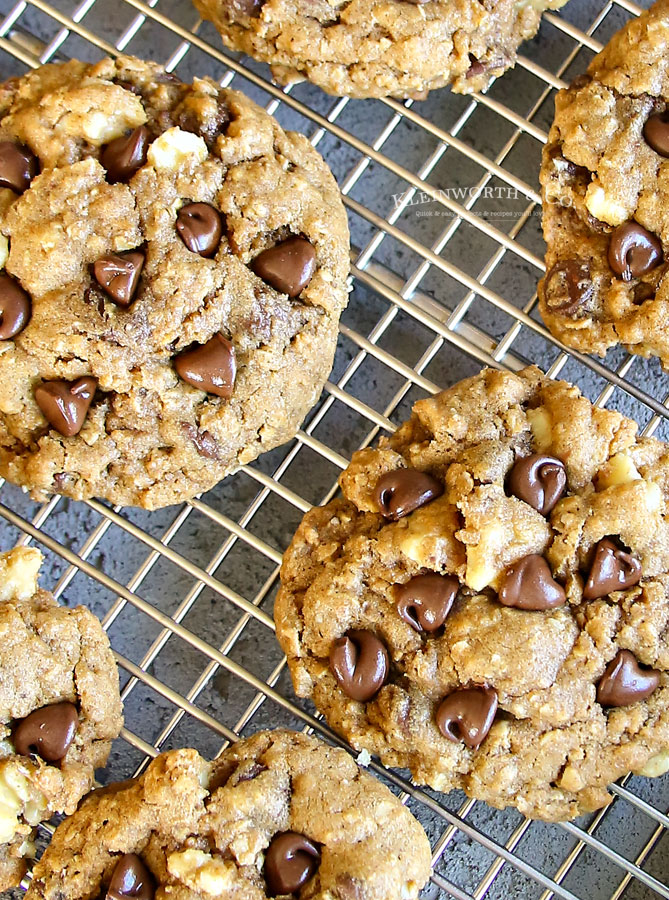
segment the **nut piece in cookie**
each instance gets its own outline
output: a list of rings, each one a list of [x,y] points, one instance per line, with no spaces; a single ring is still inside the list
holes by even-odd
[[[323,898],[361,897],[376,900],[416,900],[431,871],[430,846],[424,831],[405,806],[381,783],[360,769],[349,754],[303,734],[279,731],[258,733],[231,746],[212,764],[192,749],[174,750],[156,757],[138,779],[91,793],[71,817],[62,823],[35,869],[26,900],[83,900],[94,897],[151,899],[155,896],[251,897],[304,896]]]
[[[635,354],[659,357],[663,367],[669,366],[669,330],[667,326],[669,226],[665,213],[669,167],[669,69],[667,65],[667,35],[669,31],[669,4],[662,0],[626,24],[591,62],[586,74],[556,96],[554,121],[543,153],[541,174],[544,236],[546,243],[546,275],[539,287],[539,307],[546,326],[566,344],[581,351],[602,354],[619,343]]]
[[[347,217],[336,182],[322,158],[303,135],[284,131],[275,119],[245,96],[204,78],[186,84],[157,64],[123,56],[91,65],[78,61],[48,65],[0,85],[0,338],[0,476],[27,489],[39,501],[55,491],[79,500],[98,496],[114,504],[158,508],[180,502],[210,489],[232,471],[290,439],[320,395],[332,365],[339,317],[348,300],[349,237]]]
[[[311,699],[324,718],[358,750],[379,755],[385,764],[409,768],[416,780],[441,791],[460,789],[499,808],[512,805],[528,816],[561,821],[608,804],[608,785],[627,772],[661,774],[669,759],[669,647],[665,639],[669,583],[669,448],[658,440],[636,437],[636,424],[616,412],[595,408],[570,384],[550,380],[533,366],[517,374],[487,370],[415,405],[411,418],[376,447],[358,451],[340,477],[343,497],[308,512],[285,555],[274,613],[279,641],[286,654],[297,695]]]
[[[72,813],[93,784],[95,769],[105,765],[113,739],[119,735],[122,719],[118,674],[108,640],[98,620],[87,609],[60,607],[51,595],[36,585],[42,555],[35,549],[21,548],[0,555],[0,744],[0,885],[3,890],[18,884],[25,872],[25,858],[33,855],[36,826],[56,813]]]

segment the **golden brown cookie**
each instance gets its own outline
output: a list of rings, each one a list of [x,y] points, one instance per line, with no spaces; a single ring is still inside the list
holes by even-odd
[[[669,280],[666,276],[669,250],[669,221],[666,212],[669,189],[669,1],[659,0],[649,11],[630,21],[593,60],[586,73],[557,95],[555,119],[543,154],[541,177],[543,197],[543,225],[546,244],[546,275],[539,287],[540,310],[547,327],[568,346],[602,355],[617,343],[642,356],[658,356],[665,368],[669,365]]]
[[[566,819],[607,804],[607,786],[624,773],[660,774],[669,768],[669,522],[669,447],[655,439],[636,437],[636,424],[618,413],[593,407],[572,385],[547,379],[535,367],[516,374],[487,370],[415,405],[412,416],[393,436],[357,453],[339,479],[344,496],[307,513],[284,559],[275,611],[278,638],[286,654],[297,695],[311,698],[331,726],[358,748],[377,754],[385,764],[409,768],[417,780],[443,791],[458,788],[497,807],[513,805],[527,815],[550,820]]]
[[[290,895],[325,900],[413,900],[430,875],[430,845],[419,823],[387,788],[362,771],[348,754],[300,733],[263,731],[230,747],[213,764],[203,760],[195,750],[175,750],[158,756],[139,779],[92,793],[73,816],[60,825],[37,867],[26,900],[87,900],[111,891],[150,900],[158,893],[180,900],[196,897],[231,897],[248,900]]]
[[[105,765],[112,742],[123,725],[118,674],[106,634],[95,616],[83,607],[69,608],[58,606],[52,595],[36,586],[41,557],[38,550],[21,547],[0,555],[0,890],[17,885],[26,870],[24,859],[34,854],[33,840],[36,826],[58,812],[72,813],[93,784],[95,769]]]
[[[332,364],[339,315],[347,300],[348,232],[345,210],[331,172],[304,136],[284,132],[273,118],[241,94],[203,78],[186,85],[157,65],[123,57],[90,65],[77,62],[45,66],[0,87],[0,475],[40,495],[55,491],[79,499],[98,496],[115,503],[154,508],[172,504],[212,487],[231,470],[292,437],[321,390]]]
[[[543,10],[560,8],[567,0],[494,0],[485,4],[472,0],[279,0],[193,0],[201,15],[216,25],[227,48],[241,51],[270,64],[273,76],[281,85],[308,79],[330,94],[357,97],[419,97],[428,91],[449,84],[456,92],[467,93],[483,89],[515,63],[518,45],[536,33]]]

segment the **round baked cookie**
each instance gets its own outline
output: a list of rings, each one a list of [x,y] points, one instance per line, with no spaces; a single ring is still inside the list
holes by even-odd
[[[226,46],[269,63],[276,82],[287,84],[308,79],[330,94],[362,98],[391,96],[422,99],[428,91],[449,84],[455,92],[467,93],[484,89],[498,76],[515,64],[517,47],[537,32],[543,10],[560,8],[567,0],[455,0],[277,0],[193,0],[198,12],[217,27]]]
[[[40,495],[55,491],[79,499],[97,496],[115,503],[154,508],[172,504],[212,487],[231,470],[292,437],[319,394],[329,372],[336,343],[338,317],[347,300],[348,235],[346,214],[332,174],[304,136],[284,132],[274,119],[240,93],[223,89],[207,78],[186,85],[156,64],[125,57],[89,65],[78,62],[45,66],[0,87],[0,421],[0,474]]]
[[[488,370],[414,406],[412,418],[378,446],[357,452],[339,480],[344,496],[307,513],[284,559],[275,611],[278,638],[286,654],[297,695],[311,698],[330,724],[356,747],[379,755],[386,764],[409,768],[417,781],[443,791],[458,788],[497,807],[512,805],[531,817],[564,820],[608,803],[607,786],[624,773],[660,774],[669,768],[669,523],[669,447],[655,439],[636,439],[636,424],[616,412],[595,408],[569,383],[548,381],[534,366],[516,374]]]
[[[112,741],[123,726],[118,674],[106,634],[95,616],[84,607],[68,608],[59,606],[50,593],[38,588],[37,579],[42,556],[38,550],[22,547],[0,555],[0,891],[18,884],[26,871],[25,858],[33,855],[35,827],[57,812],[73,813],[80,799],[92,788],[95,769],[106,764]]]
[[[557,95],[555,118],[543,154],[541,175],[547,274],[539,288],[540,310],[547,327],[563,342],[582,351],[602,354],[619,343],[635,354],[659,357],[664,367],[669,366],[669,280],[666,276],[669,259],[669,220],[666,211],[669,200],[669,0],[661,0],[648,11],[630,21],[593,60],[586,73]]]
[[[387,788],[361,770],[345,751],[332,748],[304,734],[279,731],[261,732],[230,747],[214,763],[205,762],[194,749],[175,750],[159,755],[138,779],[92,793],[74,815],[60,825],[34,872],[26,900],[87,900],[91,897],[141,896],[142,900],[153,900],[155,893],[181,900],[197,897],[232,897],[249,900],[291,895],[326,900],[391,900],[416,898],[431,872],[430,845],[419,823]]]

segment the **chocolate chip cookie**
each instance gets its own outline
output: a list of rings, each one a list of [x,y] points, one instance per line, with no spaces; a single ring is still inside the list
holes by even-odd
[[[346,215],[332,174],[304,136],[284,132],[273,118],[241,94],[203,78],[187,85],[155,64],[124,57],[91,65],[75,62],[45,66],[0,88],[0,474],[41,496],[49,492],[154,508],[172,504],[212,487],[231,470],[292,437],[322,389],[335,351],[338,317],[347,300],[348,236]]]
[[[541,178],[543,197],[543,227],[547,246],[546,275],[539,288],[540,311],[548,328],[568,346],[602,355],[617,343],[642,356],[658,356],[664,367],[669,366],[669,281],[666,277],[669,248],[669,224],[665,212],[669,190],[669,117],[666,109],[669,98],[669,1],[661,0],[649,10],[627,24],[592,62],[586,73],[557,95],[555,119],[544,151]]]
[[[430,845],[419,823],[387,788],[359,769],[348,754],[300,733],[263,731],[230,747],[213,763],[205,762],[194,749],[175,750],[158,756],[139,779],[91,793],[76,813],[59,827],[36,869],[26,900],[87,900],[91,897],[138,897],[150,900],[156,895],[177,897],[235,897],[259,900],[264,897],[295,896],[336,900],[391,900],[416,898],[430,875]]]
[[[193,0],[201,15],[215,24],[227,48],[244,52],[270,65],[274,79],[284,85],[307,79],[336,96],[422,98],[428,91],[449,84],[456,92],[465,93],[485,89],[493,79],[515,64],[518,45],[536,33],[543,10],[560,8],[567,0],[492,0],[483,4],[474,0]]]
[[[607,785],[628,771],[655,776],[669,769],[669,521],[669,447],[656,439],[636,438],[636,424],[616,412],[594,408],[572,385],[548,380],[534,366],[516,374],[487,370],[415,405],[412,417],[378,447],[358,451],[339,480],[344,496],[307,513],[285,557],[275,611],[278,639],[286,653],[297,695],[311,698],[330,724],[356,747],[379,755],[386,764],[409,768],[418,781],[443,791],[458,788],[497,807],[513,805],[527,815],[549,820],[567,819],[608,803]]]
[[[42,556],[37,550],[22,547],[0,555],[0,890],[17,885],[25,872],[25,858],[34,855],[33,839],[36,826],[58,812],[73,813],[81,797],[91,789],[95,769],[105,765],[113,739],[119,735],[122,723],[118,673],[108,640],[97,619],[85,607],[67,608],[58,605],[51,594],[38,588],[37,579]]]

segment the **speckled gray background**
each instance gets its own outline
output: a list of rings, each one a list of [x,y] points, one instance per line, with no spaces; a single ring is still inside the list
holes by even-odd
[[[339,473],[335,457],[328,457],[314,445],[285,446],[259,459],[252,469],[228,479],[203,498],[205,505],[152,512],[125,510],[112,522],[101,507],[59,500],[45,510],[11,485],[0,490],[0,549],[9,548],[24,535],[12,517],[35,523],[62,548],[79,555],[119,585],[128,585],[160,612],[176,617],[190,633],[225,651],[232,666],[207,668],[211,661],[189,641],[172,634],[154,660],[142,663],[162,629],[150,616],[118,597],[119,588],[72,569],[55,550],[47,550],[42,579],[66,605],[87,604],[105,621],[115,651],[149,674],[135,686],[125,668],[127,740],[118,740],[101,782],[129,777],[143,761],[142,741],[166,749],[191,744],[210,756],[222,748],[225,728],[250,733],[262,727],[302,724],[284,705],[257,694],[249,678],[265,681],[275,675],[278,694],[294,703],[291,687],[270,629],[229,602],[231,590],[270,615],[276,586],[276,562],[301,518],[292,491],[305,503],[322,503]],[[313,111],[333,119],[343,134],[321,133],[309,117],[281,102],[276,114],[283,125],[308,133],[323,153],[348,196],[353,246],[357,252],[376,236],[376,223],[361,215],[359,204],[385,218],[407,185],[393,166],[419,171],[435,153],[427,181],[439,189],[477,185],[484,169],[456,148],[440,146],[438,129],[449,131],[490,160],[504,152],[502,166],[537,190],[541,144],[531,132],[517,135],[511,117],[532,115],[533,125],[545,132],[552,117],[553,95],[531,64],[569,80],[586,66],[593,53],[584,47],[562,73],[575,44],[573,37],[546,21],[536,39],[522,49],[530,66],[520,66],[493,85],[488,96],[508,113],[441,90],[411,108],[423,121],[394,120],[398,108],[379,101],[351,101],[343,105],[307,84],[295,87],[291,94]],[[385,353],[420,372],[442,388],[478,370],[481,359],[435,336],[468,293],[461,281],[432,266],[419,280],[419,294],[404,289],[403,296],[441,322],[424,322],[392,305],[393,295],[355,279],[331,381],[336,385],[344,376],[343,392],[328,390],[305,424],[316,440],[346,458],[375,432],[374,414],[399,422],[424,389],[407,384]],[[523,830],[518,813],[495,811],[480,803],[466,809],[464,829],[448,832],[436,870],[460,898],[487,896],[496,900],[548,898],[543,886],[521,870],[528,865],[553,879],[578,842],[574,828],[533,823]],[[643,863],[646,873],[669,885],[669,866],[661,823],[669,795],[669,777],[652,782],[634,777],[626,787],[660,811],[659,821],[620,797],[596,826],[595,836],[609,852],[634,862],[654,834],[657,842]],[[580,851],[561,884],[581,900],[669,896],[669,890],[624,880],[625,870],[600,847]],[[60,34],[54,11],[70,17],[77,7],[69,0],[31,6],[1,0],[2,36],[32,52],[39,52]],[[539,273],[528,254],[506,251],[486,275],[487,287],[521,310],[531,302]],[[440,253],[467,276],[478,278],[500,246],[496,239],[462,222]],[[510,331],[514,317],[476,295],[458,324],[458,334],[487,352]],[[402,241],[387,235],[374,251],[370,270],[391,290],[401,290],[420,268],[421,257]],[[136,10],[121,0],[97,0],[81,19],[84,28],[115,45],[136,16]],[[439,203],[421,202],[408,206],[396,224],[409,237],[429,247],[453,221]],[[572,0],[560,15],[584,31],[602,14],[593,37],[603,43],[629,16],[620,6]],[[502,233],[511,234],[528,205],[526,197],[496,196],[504,181],[492,176],[493,198],[479,198],[472,209]],[[177,52],[182,39],[171,29],[147,20],[127,44],[126,51],[166,61]],[[525,326],[515,335],[506,365],[534,361],[547,370],[560,359],[558,347]],[[629,382],[660,400],[669,393],[669,381],[656,363],[636,360],[626,374]],[[183,79],[196,75],[227,76],[223,63],[193,46],[175,69]],[[570,357],[559,370],[595,401],[607,384],[604,378]],[[175,722],[171,690],[184,698],[204,674],[202,690],[191,696],[198,708],[224,726],[215,730],[188,713]],[[531,254],[543,254],[539,213],[534,207],[513,238]],[[160,0],[156,9],[189,31],[198,19],[188,0]],[[652,413],[643,403],[616,388],[606,401],[648,425]],[[448,822],[414,799],[410,803],[438,849]],[[95,60],[101,52],[83,37],[71,34],[59,43],[57,54]],[[520,865],[504,864],[498,873],[488,871],[497,857],[482,845],[475,831],[510,847]],[[369,160],[345,139],[348,135],[381,148],[388,165]],[[266,92],[237,74],[232,83],[265,105],[271,99]],[[26,68],[0,46],[0,75],[5,78]],[[462,811],[464,796],[429,794],[448,810]],[[360,357],[355,335],[373,338],[380,351]],[[175,557],[156,554],[137,533],[168,544]],[[262,495],[262,478],[278,473],[287,493],[273,489]],[[215,580],[204,586],[188,566],[206,567]],[[613,371],[625,361],[623,353],[610,353],[604,364]],[[242,539],[231,539],[228,520],[245,524]],[[209,25],[197,32],[218,50],[218,39]],[[425,897],[451,896],[435,883],[425,890]],[[266,67],[245,61],[250,70],[266,77]],[[590,816],[575,824],[586,829],[597,820]],[[243,666],[246,680],[228,669]],[[654,433],[667,438],[666,421]]]

